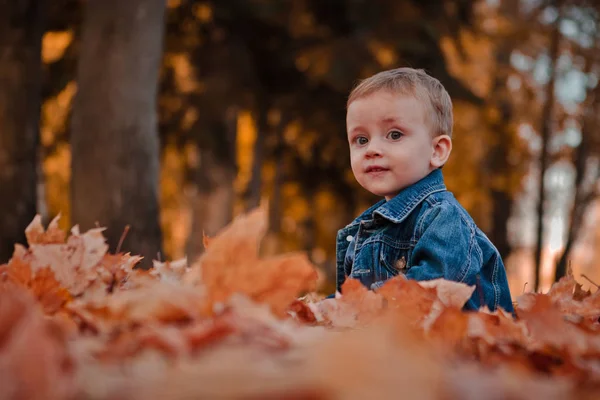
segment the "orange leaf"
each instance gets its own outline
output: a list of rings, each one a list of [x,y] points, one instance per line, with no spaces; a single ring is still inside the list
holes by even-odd
[[[52,314],[58,311],[65,304],[71,300],[71,296],[66,289],[60,286],[59,282],[55,279],[53,271],[49,267],[38,269],[34,274],[31,270],[30,265],[17,258],[13,258],[4,268],[7,281],[28,289],[38,301],[46,314]]]
[[[404,315],[411,321],[416,324],[421,323],[432,310],[434,303],[438,300],[436,288],[422,286],[417,281],[410,279],[406,279],[404,276],[400,275],[387,281],[382,287],[376,291],[380,294],[387,300],[389,309],[394,309]]]
[[[21,289],[15,286],[0,286],[0,373],[2,384],[0,388],[0,398],[23,399],[59,399],[70,398],[74,389],[74,373],[73,364],[67,351],[65,337],[59,326],[44,318],[31,297]]]
[[[35,223],[30,233],[33,239],[28,250],[18,246],[12,258],[18,258],[29,264],[34,272],[42,268],[49,267],[53,270],[56,278],[60,283],[64,287],[74,296],[80,295],[98,276],[97,266],[102,260],[108,249],[101,228],[92,229],[81,235],[77,226],[73,227],[71,235],[65,243],[48,242],[39,231]],[[53,237],[57,236],[56,230],[49,230]]]
[[[462,308],[471,297],[475,289],[475,286],[469,286],[463,283],[448,280],[440,278],[440,279],[425,281],[418,281],[419,285],[426,288],[435,288],[437,296],[444,305],[448,307],[453,307]]]
[[[584,355],[591,352],[593,354],[600,354],[600,336],[587,334],[583,329],[565,320],[558,308],[547,295],[539,294],[534,297],[532,307],[527,310],[522,310],[518,313],[527,327],[530,338],[530,342],[529,346],[530,350],[567,352],[573,355]]]
[[[461,309],[453,307],[449,307],[442,310],[435,320],[432,323],[428,331],[429,336],[438,340],[445,346],[455,346],[467,337],[467,333],[469,325],[469,315],[461,311]]]
[[[383,313],[383,297],[379,294],[369,290],[357,279],[347,278],[341,288],[342,294],[340,298],[323,300],[316,305],[316,309],[328,323],[337,328],[350,328],[368,324]]]
[[[50,223],[47,230],[43,228],[40,215],[36,215],[30,224],[25,230],[26,237],[29,245],[36,244],[61,244],[65,242],[66,235],[64,231],[59,228],[58,221],[60,219],[60,215],[56,216]]]
[[[240,216],[215,237],[211,239],[210,245],[184,278],[184,282],[200,284],[206,289],[207,297],[206,312],[211,313],[215,304],[224,302],[234,293],[242,293],[253,299],[269,304],[276,314],[283,315],[291,302],[303,291],[313,289],[317,279],[317,273],[305,254],[288,254],[261,260],[258,256],[259,244],[266,231],[267,216],[264,209],[260,208]]]
[[[182,278],[188,269],[187,263],[187,259],[184,258],[179,260],[168,262],[160,262],[156,260],[153,260],[153,268],[148,272],[152,275],[157,277],[161,280],[167,281],[175,283],[180,282]]]

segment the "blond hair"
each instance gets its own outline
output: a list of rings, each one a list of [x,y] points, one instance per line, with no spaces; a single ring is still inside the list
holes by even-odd
[[[381,90],[385,90],[397,93],[407,94],[413,95],[429,107],[431,111],[429,121],[431,125],[433,136],[446,135],[452,137],[453,121],[452,102],[448,93],[439,80],[429,75],[423,69],[403,68],[389,70],[380,72],[360,82],[351,92],[348,98],[347,106],[357,99],[371,94]]]

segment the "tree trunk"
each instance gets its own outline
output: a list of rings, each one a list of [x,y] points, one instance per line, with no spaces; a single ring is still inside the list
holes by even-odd
[[[200,163],[194,170],[190,171],[190,179],[194,188],[191,193],[192,215],[192,223],[190,236],[187,247],[187,256],[190,264],[201,255],[204,250],[203,241],[203,235],[214,236],[223,228],[232,221],[235,198],[234,182],[237,170],[235,161],[236,157],[237,112],[231,110],[226,117],[226,121],[220,121],[214,129],[208,131],[209,134],[215,135],[216,141],[209,141],[218,144],[219,149],[211,148],[200,149]]]
[[[508,79],[512,70],[510,59],[513,50],[517,43],[521,21],[520,14],[520,0],[505,0],[499,5],[501,15],[509,20],[511,29],[497,39],[499,43],[495,53],[495,67],[493,71],[493,87],[490,94],[490,105],[498,111],[499,117],[492,122],[491,131],[497,134],[497,139],[493,144],[487,158],[487,166],[491,174],[500,175],[505,179],[493,179],[494,182],[502,182],[502,184],[491,188],[490,192],[492,204],[492,224],[490,234],[490,238],[497,248],[502,258],[506,259],[512,250],[508,237],[508,221],[511,215],[515,200],[511,187],[509,186],[511,166],[509,159],[510,149],[516,135],[512,121],[514,117],[514,111],[508,87]]]
[[[550,61],[549,68],[549,73],[550,79],[546,87],[545,105],[542,111],[541,132],[542,145],[540,150],[538,199],[537,212],[537,239],[535,251],[535,275],[534,290],[537,292],[539,288],[541,277],[541,264],[543,244],[543,236],[544,230],[543,225],[545,198],[545,189],[544,176],[547,169],[548,158],[547,153],[548,143],[551,135],[554,112],[553,111],[555,99],[556,66],[559,55],[560,45],[560,29],[561,15],[560,4],[556,4],[559,10],[559,15],[553,25],[550,41],[549,56]]]
[[[289,122],[284,115],[277,125],[275,133],[276,137],[276,143],[273,152],[273,156],[275,163],[275,172],[272,185],[272,193],[268,203],[269,221],[268,232],[263,243],[264,255],[272,255],[280,253],[282,249],[282,239],[281,235],[282,231],[282,188],[285,181],[285,155],[284,132]]]
[[[511,70],[510,59],[515,43],[515,31],[518,24],[519,8],[519,0],[506,0],[500,5],[503,16],[513,19],[513,31],[506,35],[499,38],[499,43],[495,56],[496,64],[493,71],[494,83],[490,95],[490,105],[498,111],[499,118],[495,119],[491,125],[491,131],[497,134],[497,139],[490,150],[487,159],[487,167],[491,174],[504,176],[508,175],[511,167],[508,159],[509,149],[512,142],[510,138],[514,135],[510,122],[513,118],[514,112],[507,86],[508,78]],[[492,214],[492,224],[490,234],[490,238],[497,248],[502,258],[505,259],[511,253],[511,247],[508,238],[508,220],[511,216],[514,198],[507,183],[501,186],[491,188]],[[506,182],[510,179],[495,179],[491,181]]]
[[[12,255],[15,243],[26,243],[24,231],[36,214],[37,190],[37,172],[39,133],[39,119],[41,103],[41,46],[43,27],[44,0],[0,0],[0,194],[0,263],[7,261]]]
[[[510,254],[512,249],[508,239],[508,221],[511,215],[514,202],[514,198],[505,190],[491,190],[492,204],[492,230],[490,235],[490,239],[497,249],[504,261]]]
[[[281,205],[282,195],[282,187],[285,180],[284,164],[285,158],[284,132],[288,122],[282,119],[277,128],[277,143],[274,150],[275,166],[275,174],[273,184],[273,188],[271,201],[269,203],[269,231],[273,234],[278,236],[281,232],[282,204]]]
[[[157,128],[157,96],[158,76],[162,55],[165,4],[164,0],[89,0],[86,5],[77,80],[78,89],[73,108],[71,139],[72,153],[72,221],[85,230],[97,224],[107,227],[105,233],[113,251],[126,225],[132,226],[123,245],[123,250],[144,256],[143,266],[148,266],[162,249],[162,236],[159,223],[158,182],[159,172],[159,144]]]
[[[268,120],[267,115],[269,107],[264,99],[260,99],[259,102],[256,113],[257,127],[256,138],[254,146],[251,177],[247,191],[247,196],[246,209],[249,210],[256,208],[260,205],[262,190],[262,170],[264,154],[264,150],[268,127]]]
[[[574,185],[575,189],[573,203],[565,247],[556,265],[555,274],[555,282],[566,275],[568,262],[571,251],[580,231],[587,208],[595,196],[594,190],[585,187],[584,179],[586,172],[586,166],[590,151],[590,137],[598,129],[597,118],[598,113],[600,110],[600,85],[596,85],[594,89],[588,90],[586,97],[586,105],[582,122],[581,131],[582,139],[574,155],[575,173]],[[586,61],[585,72],[588,76],[592,71],[595,65],[595,54],[588,54]]]

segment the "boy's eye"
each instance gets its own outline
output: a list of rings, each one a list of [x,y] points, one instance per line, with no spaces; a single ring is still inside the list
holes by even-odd
[[[368,143],[368,139],[367,138],[363,136],[360,136],[355,139],[356,143],[360,145],[364,145]]]
[[[388,133],[388,138],[393,139],[391,140],[396,140],[400,139],[403,135],[403,133],[397,130],[393,130]]]

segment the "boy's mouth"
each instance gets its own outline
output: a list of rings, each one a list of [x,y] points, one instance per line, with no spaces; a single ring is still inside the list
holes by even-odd
[[[365,172],[368,173],[374,173],[388,171],[389,169],[384,167],[378,166],[370,166],[366,168]]]

